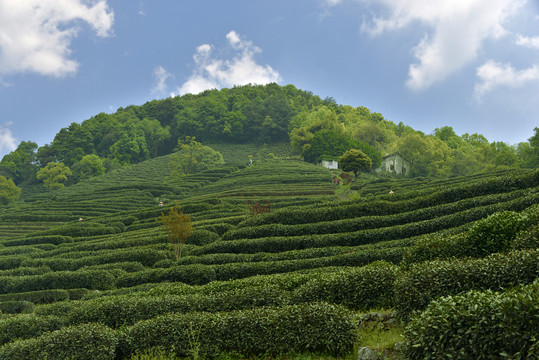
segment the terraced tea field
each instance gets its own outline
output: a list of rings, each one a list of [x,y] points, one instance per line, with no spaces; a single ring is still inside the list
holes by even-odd
[[[537,346],[537,319],[539,260],[537,253],[537,228],[539,220],[539,171],[510,172],[480,175],[475,177],[425,181],[396,179],[358,180],[354,185],[362,197],[346,201],[337,200],[331,172],[323,168],[288,158],[275,150],[278,160],[256,156],[254,166],[246,167],[242,162],[257,149],[222,147],[228,164],[175,181],[171,180],[168,157],[158,158],[79,183],[51,193],[36,193],[0,210],[0,359],[139,359],[142,353],[155,358],[289,358],[357,358],[354,349],[364,344],[372,319],[365,315],[373,311],[392,315],[382,323],[385,330],[407,328],[404,349],[397,352],[388,347],[388,356],[421,359],[436,351],[458,349],[451,332],[467,326],[459,323],[445,333],[447,348],[420,342],[423,324],[436,320],[435,306],[446,306],[440,296],[469,296],[468,291],[480,291],[483,297],[513,300],[525,292],[530,300],[518,309],[533,321],[515,321],[509,325],[520,340],[498,342],[495,335],[472,333],[489,345],[512,356],[518,351],[531,359]],[[176,201],[192,219],[194,229],[182,257],[176,260],[157,217]],[[270,203],[271,212],[252,216],[248,202]],[[497,308],[493,308],[491,330],[496,328]],[[466,356],[477,356],[472,346]],[[414,314],[423,311],[423,319]]]

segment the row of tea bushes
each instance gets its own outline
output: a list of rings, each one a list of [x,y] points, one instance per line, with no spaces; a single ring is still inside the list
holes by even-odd
[[[2,294],[0,296],[0,302],[9,301],[26,301],[35,304],[46,304],[68,300],[78,300],[91,292],[91,290],[85,289],[50,289],[48,290],[42,290],[18,293]]]
[[[290,352],[314,352],[331,354],[337,356],[349,353],[352,349],[356,339],[355,323],[350,312],[344,308],[329,304],[320,303],[272,308],[258,308],[249,310],[215,313],[168,314],[140,322],[122,331],[111,329],[101,324],[92,323],[66,327],[54,330],[62,325],[61,319],[53,317],[38,317],[30,320],[26,327],[28,333],[35,329],[46,329],[50,331],[38,337],[17,340],[0,347],[0,359],[12,360],[53,359],[113,359],[122,355],[127,356],[136,352],[142,352],[156,346],[168,349],[174,349],[178,356],[192,356],[195,351],[197,355],[206,358],[212,357],[224,352],[232,352],[244,355],[260,354],[273,355]]]
[[[507,254],[494,254],[481,259],[459,259],[430,261],[413,265],[399,277],[395,283],[395,308],[400,318],[407,319],[415,310],[423,310],[433,300],[441,296],[453,295],[470,290],[502,289],[512,287],[519,284],[529,284],[539,277],[539,251],[535,249],[514,251]]]
[[[403,260],[405,265],[422,261],[455,257],[459,258],[468,256],[475,257],[480,257],[491,253],[502,252],[512,249],[533,249],[538,247],[538,238],[534,233],[539,225],[539,205],[535,204],[520,212],[506,211],[495,213],[472,224],[467,232],[451,236],[442,236],[438,233],[423,237],[407,250]]]
[[[360,229],[366,229],[391,226],[431,219],[436,217],[448,215],[481,206],[510,201],[528,194],[528,190],[519,190],[513,192],[477,197],[420,209],[391,215],[379,216],[365,216],[354,218],[295,225],[271,224],[258,226],[244,227],[231,231],[225,234],[222,239],[227,240],[276,236],[291,236],[311,234],[321,234],[336,233],[356,231]]]
[[[509,210],[519,211],[539,202],[539,193],[534,193],[527,196],[518,198],[504,203],[499,203],[473,208],[453,214],[436,217],[430,220],[426,220],[395,226],[344,233],[282,237],[273,237],[239,240],[219,241],[194,250],[191,254],[196,255],[215,253],[246,253],[269,252],[278,252],[315,247],[338,246],[356,246],[365,244],[411,237],[453,228],[484,218],[498,211]]]
[[[89,270],[87,271],[64,271],[52,272],[41,275],[19,276],[6,276],[0,277],[0,294],[5,294],[43,290],[54,289],[74,289],[78,288],[95,289],[111,289],[115,287],[115,278],[109,271],[99,270]]]
[[[479,180],[474,182],[456,185],[452,187],[428,191],[424,193],[398,194],[382,196],[371,200],[367,199],[359,202],[329,204],[329,205],[313,208],[298,207],[280,210],[267,214],[250,218],[237,226],[246,227],[268,224],[287,224],[291,225],[327,221],[331,221],[362,216],[395,214],[457,201],[465,199],[493,194],[509,192],[517,190],[536,188],[539,183],[539,170],[531,172],[525,172],[521,174],[513,174]]]
[[[355,323],[349,311],[344,308],[329,304],[315,304],[295,305],[276,308],[262,308],[224,313],[205,313],[171,314],[140,322],[127,329],[127,353],[145,350],[155,346],[167,349],[174,349],[178,356],[192,356],[194,351],[203,358],[211,358],[223,352],[232,352],[247,356],[257,354],[264,354],[269,357],[279,354],[308,352],[325,353],[340,357],[351,352],[356,339]],[[197,349],[193,349],[193,339],[197,339]]]
[[[423,312],[412,317],[405,331],[404,357],[409,360],[438,359],[534,359],[539,358],[539,303],[539,281],[536,280],[533,284],[519,287],[504,292],[484,291],[472,291],[461,295],[449,296],[431,302]]]

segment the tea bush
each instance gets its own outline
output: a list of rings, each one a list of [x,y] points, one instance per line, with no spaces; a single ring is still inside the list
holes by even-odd
[[[278,308],[258,308],[233,312],[205,313],[171,314],[140,322],[127,329],[129,344],[127,353],[140,352],[156,346],[168,349],[174,348],[178,356],[190,356],[195,342],[200,356],[209,358],[223,352],[232,352],[244,355],[264,354],[268,356],[292,352],[320,352],[340,356],[350,352],[356,339],[355,326],[351,315],[346,309],[333,305],[322,303],[286,306]]]
[[[520,284],[528,284],[534,281],[539,275],[539,250],[528,250],[514,251],[507,254],[494,254],[482,259],[435,260],[412,265],[409,270],[402,273],[395,282],[395,308],[400,318],[408,318],[411,313],[416,310],[422,310],[433,300],[441,296],[453,295],[470,290],[502,289],[511,287]]]
[[[7,344],[0,348],[0,360],[27,360],[58,359],[101,360],[111,360],[115,358],[116,349],[120,341],[120,334],[117,332],[100,324],[85,324],[81,325],[63,328],[43,335],[39,337],[25,340],[20,340]]]
[[[56,316],[38,316],[31,314],[21,315],[0,319],[0,345],[19,339],[27,339],[39,336],[47,332],[60,329],[66,324],[63,318]]]
[[[404,350],[405,358],[410,360],[431,359],[500,359],[504,358],[517,359],[535,359],[539,358],[539,305],[539,280],[531,284],[499,293],[492,291],[472,291],[465,294],[445,297],[432,302],[423,312],[412,317],[405,331],[406,342]]]

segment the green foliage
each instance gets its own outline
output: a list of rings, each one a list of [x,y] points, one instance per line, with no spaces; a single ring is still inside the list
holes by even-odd
[[[0,313],[16,314],[19,313],[29,313],[33,312],[34,306],[35,305],[31,302],[27,301],[4,301],[0,302]]]
[[[528,228],[529,229],[524,229],[516,235],[516,237],[512,240],[510,245],[512,249],[530,249],[539,248],[539,224],[535,224]]]
[[[494,254],[482,259],[474,259],[444,260],[430,261],[414,265],[400,276],[395,283],[395,308],[401,318],[406,318],[416,310],[423,310],[433,300],[440,296],[455,295],[465,291],[473,290],[500,289],[509,288],[519,284],[528,284],[533,282],[539,273],[539,257],[536,250],[530,250],[516,251],[505,254]]]
[[[76,182],[85,179],[95,176],[101,175],[106,172],[106,168],[103,160],[98,155],[93,154],[83,156],[81,160],[74,164],[72,168],[73,176]]]
[[[21,360],[56,359],[105,360],[114,359],[115,355],[116,349],[120,341],[120,334],[100,324],[86,324],[82,325],[63,328],[43,335],[39,337],[26,340],[19,340],[3,346],[0,350],[0,359]]]
[[[500,293],[489,291],[472,291],[465,294],[445,297],[432,302],[422,313],[414,315],[406,328],[405,335],[406,339],[404,353],[406,359],[499,359],[503,358],[522,359],[536,359],[539,355],[539,343],[536,336],[539,332],[539,280],[532,284]]]
[[[173,248],[176,260],[177,260],[181,257],[185,244],[191,235],[192,227],[192,222],[189,216],[184,213],[178,205],[173,206],[175,207],[170,207],[168,215],[163,214],[162,212],[159,220],[163,225],[167,234],[168,240]]]
[[[525,219],[521,214],[511,211],[496,213],[491,215],[487,218],[477,222],[469,229],[468,237],[471,245],[475,247],[480,255],[504,251],[508,249],[511,241],[516,235],[526,224]]]
[[[210,169],[217,166],[224,164],[223,156],[218,152],[207,146],[205,146],[195,140],[195,137],[188,137],[184,140],[178,139],[178,152],[171,155],[170,165],[172,168],[171,175],[173,179],[180,179],[187,175]]]
[[[372,164],[372,160],[362,151],[357,149],[350,149],[343,154],[339,159],[339,166],[345,171],[349,171],[353,172],[357,180],[359,172],[363,171],[367,171],[371,168]]]
[[[37,171],[36,158],[36,151],[38,147],[36,143],[29,141],[21,141],[17,147],[17,149],[4,156],[0,162],[0,176],[4,176],[14,181],[15,184],[19,184],[26,181],[33,181],[35,178],[35,172]]]
[[[51,190],[55,190],[60,189],[64,187],[64,183],[67,181],[68,177],[72,175],[70,168],[63,163],[58,163],[50,162],[43,168],[38,171],[36,175],[37,179],[42,180],[45,186]]]
[[[398,267],[389,263],[381,262],[377,262],[364,267],[352,270],[347,269],[317,278],[311,280],[294,291],[292,297],[294,302],[312,302],[321,301],[343,305],[351,309],[366,310],[373,308],[383,308],[392,306],[393,294],[393,284],[397,276]]]
[[[12,179],[8,179],[0,174],[0,205],[6,205],[17,200],[21,193],[21,189],[16,186]]]
[[[65,320],[57,316],[42,316],[31,314],[26,314],[0,319],[0,346],[18,339],[27,339],[39,336],[47,332],[57,330],[65,326]]]
[[[215,356],[222,352],[233,352],[244,355],[263,354],[267,356],[286,353],[307,351],[343,355],[351,351],[356,337],[351,314],[343,308],[323,303],[289,306],[278,308],[257,308],[250,310],[214,314],[202,313],[171,314],[140,322],[127,329],[130,342],[129,353],[139,352],[157,346],[168,349],[174,348],[178,356],[190,356],[189,331],[195,331],[201,357],[207,358]]]

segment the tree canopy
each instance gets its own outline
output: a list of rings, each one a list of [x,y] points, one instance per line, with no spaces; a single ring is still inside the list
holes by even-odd
[[[1,175],[0,176],[0,205],[6,205],[17,200],[21,193],[21,189],[16,186],[13,180],[7,178]]]
[[[67,181],[68,177],[72,175],[72,173],[69,167],[63,163],[58,163],[50,162],[45,167],[40,169],[37,173],[37,179],[42,180],[45,186],[51,190],[56,190],[64,187],[64,183]]]
[[[339,165],[343,170],[348,172],[350,171],[354,173],[356,180],[359,172],[363,171],[367,171],[372,167],[372,162],[370,158],[362,151],[358,149],[350,149],[343,154],[339,159]]]
[[[224,162],[222,154],[208,146],[204,146],[193,137],[188,136],[183,140],[178,140],[178,152],[171,155],[170,165],[172,169],[171,174],[172,178],[180,178],[187,175],[210,169],[216,166],[224,164]]]

